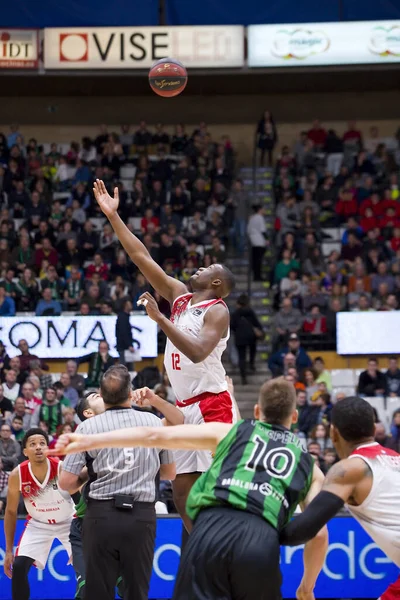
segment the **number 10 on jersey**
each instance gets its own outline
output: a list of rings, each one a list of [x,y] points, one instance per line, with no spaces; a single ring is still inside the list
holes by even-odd
[[[172,359],[172,369],[175,370],[181,370],[180,363],[180,354],[176,353],[172,353],[171,357]]]

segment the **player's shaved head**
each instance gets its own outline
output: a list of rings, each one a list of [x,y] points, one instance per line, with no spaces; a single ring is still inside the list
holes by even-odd
[[[353,396],[345,398],[336,404],[333,408],[331,414],[331,423],[340,435],[346,442],[355,443],[363,441],[369,438],[373,438],[375,434],[375,415],[372,406],[362,398]]]
[[[124,404],[128,401],[132,387],[130,376],[127,368],[122,365],[116,365],[109,368],[104,374],[102,378],[100,387],[101,391],[101,395],[105,404],[109,406],[116,406]]]
[[[231,293],[235,286],[235,279],[233,273],[224,265],[217,263],[205,268],[200,268],[190,279],[190,287],[193,292],[208,289],[212,290],[217,298],[225,298]]]
[[[296,392],[294,386],[291,382],[286,381],[282,376],[278,378],[272,379],[263,384],[260,391],[258,404],[261,414],[258,418],[268,423],[276,425],[283,425],[292,417],[296,410]]]

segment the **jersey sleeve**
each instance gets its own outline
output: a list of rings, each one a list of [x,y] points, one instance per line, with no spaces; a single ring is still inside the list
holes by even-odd
[[[79,475],[84,467],[86,466],[86,452],[80,452],[82,453],[71,454],[67,456],[63,462],[62,466],[62,470],[76,475]],[[85,423],[81,423],[77,428],[76,433],[83,434],[87,434]]]
[[[160,459],[160,464],[170,464],[174,462],[174,455],[172,451],[170,450],[165,450],[165,449],[160,451],[159,455]]]

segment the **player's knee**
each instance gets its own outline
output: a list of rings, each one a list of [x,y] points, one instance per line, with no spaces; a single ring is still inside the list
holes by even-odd
[[[17,556],[14,560],[12,573],[14,577],[19,579],[27,577],[31,566],[32,566],[32,559],[28,557],[22,556]]]

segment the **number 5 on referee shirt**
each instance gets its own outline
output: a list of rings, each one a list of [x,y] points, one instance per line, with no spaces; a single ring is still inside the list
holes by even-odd
[[[172,353],[171,357],[172,359],[172,369],[175,370],[181,370],[180,363],[180,354],[176,353]]]
[[[124,463],[127,468],[128,469],[133,467],[134,463],[134,450],[129,448],[125,448],[123,449],[124,453],[124,457],[125,457]]]

